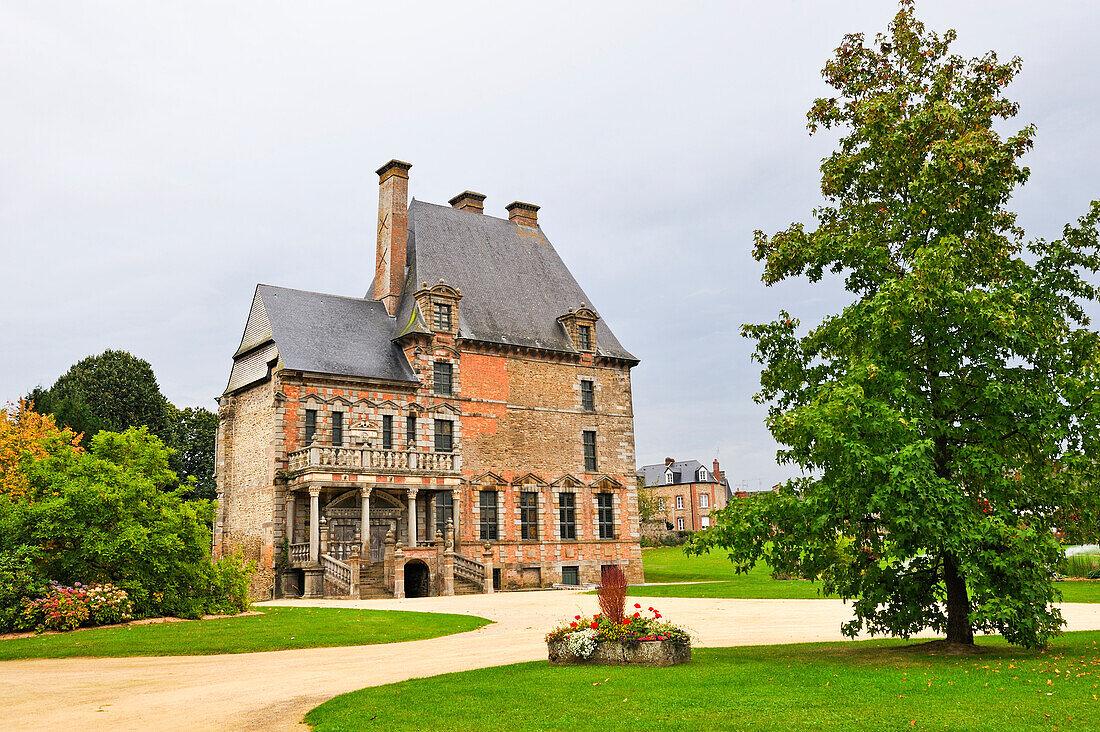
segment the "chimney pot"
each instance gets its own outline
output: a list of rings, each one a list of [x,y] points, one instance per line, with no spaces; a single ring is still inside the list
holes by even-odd
[[[538,228],[537,213],[540,207],[534,204],[515,201],[506,206],[509,216],[509,220],[514,223],[525,226]]]
[[[463,210],[478,214],[482,214],[484,209],[484,203],[486,195],[467,190],[455,196],[449,200],[449,204],[454,208],[458,210]]]

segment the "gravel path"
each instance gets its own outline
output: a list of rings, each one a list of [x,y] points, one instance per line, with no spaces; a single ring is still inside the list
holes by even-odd
[[[597,612],[596,597],[572,591],[538,591],[452,597],[364,601],[279,601],[271,605],[350,607],[464,613],[497,621],[476,631],[427,640],[384,645],[296,650],[218,656],[23,660],[0,662],[0,700],[5,729],[278,730],[305,729],[299,722],[309,709],[339,693],[411,678],[546,658],[543,636],[552,625],[576,614]],[[694,630],[700,646],[748,645],[841,640],[839,625],[850,616],[850,608],[835,600],[754,600],[682,598],[643,598],[643,608],[652,603],[669,619]],[[1100,629],[1100,604],[1067,604],[1062,607],[1070,630]]]

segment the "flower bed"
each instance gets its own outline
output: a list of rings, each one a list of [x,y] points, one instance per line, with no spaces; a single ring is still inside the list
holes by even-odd
[[[94,626],[118,623],[132,619],[133,608],[126,592],[110,584],[94,585],[85,585],[78,583],[71,587],[51,583],[44,597],[24,600],[19,626],[39,632],[47,630],[72,630],[82,626]]]
[[[635,604],[636,612],[618,622],[600,613],[590,617],[578,615],[570,622],[554,629],[546,637],[549,661],[556,665],[590,664],[595,665],[641,665],[668,666],[690,661],[690,636],[688,632],[664,620],[660,612],[649,606],[649,617],[642,614],[640,604]]]

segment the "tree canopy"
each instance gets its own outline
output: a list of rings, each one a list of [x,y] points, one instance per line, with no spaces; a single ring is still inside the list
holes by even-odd
[[[1100,414],[1097,334],[1090,329],[1085,305],[1099,294],[1089,277],[1100,269],[1097,201],[1055,241],[1027,240],[1007,202],[1030,175],[1019,159],[1033,146],[1034,126],[1001,132],[1019,109],[1004,93],[1021,68],[1020,58],[1003,61],[993,51],[971,59],[952,53],[953,30],[940,35],[924,27],[906,0],[884,35],[847,35],[822,71],[835,96],[816,100],[808,114],[809,129],[839,131],[839,145],[821,164],[823,205],[814,211],[816,229],[797,223],[771,236],[756,232],[754,253],[767,286],[799,275],[817,283],[828,272],[841,274],[852,299],[842,311],[805,330],[787,311],[770,323],[744,326],[762,368],[759,401],[769,405],[767,425],[782,448],[777,456],[810,476],[792,480],[777,493],[735,502],[718,514],[715,528],[696,535],[692,552],[725,546],[738,569],[747,571],[761,557],[780,571],[820,579],[826,592],[853,599],[854,617],[842,630],[907,636],[929,627],[947,635],[948,642],[972,644],[975,630],[1001,633],[1012,644],[1043,647],[1062,625],[1052,578],[1064,559],[1058,533],[1083,536],[1095,531],[1098,503],[1095,460]]]

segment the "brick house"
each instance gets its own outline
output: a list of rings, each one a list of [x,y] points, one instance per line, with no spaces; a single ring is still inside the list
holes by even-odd
[[[375,277],[365,298],[345,297],[258,285],[226,390],[218,402],[216,556],[240,549],[259,564],[253,594],[334,594],[407,596],[597,582],[604,566],[619,564],[632,582],[641,582],[630,369],[639,362],[617,340],[537,225],[538,206],[517,201],[507,206],[508,219],[483,214],[484,195],[466,191],[443,206],[408,199],[409,164],[392,160],[380,169]]]
[[[656,500],[657,517],[661,517],[677,531],[694,531],[710,527],[710,511],[724,508],[730,496],[728,484],[716,458],[713,462],[713,468],[709,469],[697,460],[676,461],[672,458],[666,458],[664,464],[644,465],[638,473],[643,482],[649,495]]]

